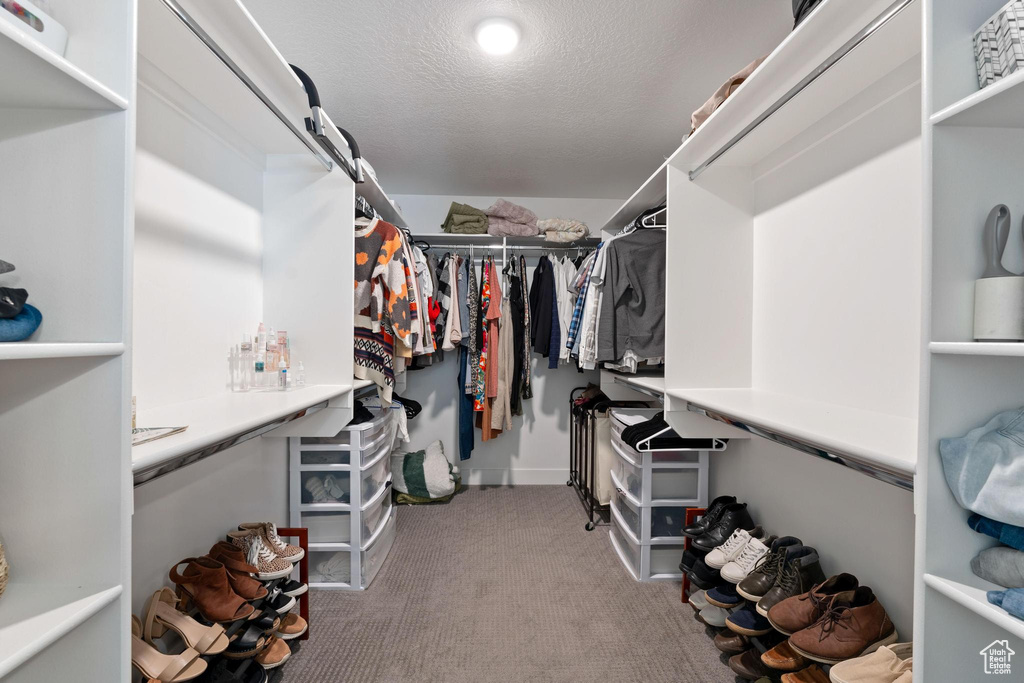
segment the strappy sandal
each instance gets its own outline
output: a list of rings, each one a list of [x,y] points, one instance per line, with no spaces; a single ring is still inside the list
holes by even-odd
[[[220,624],[205,626],[175,608],[179,601],[170,589],[162,588],[149,597],[144,607],[143,637],[145,641],[155,646],[154,639],[162,637],[168,629],[175,631],[189,647],[195,650],[201,655],[216,655],[227,649],[229,642],[224,629]]]
[[[132,637],[131,664],[145,676],[163,683],[180,683],[194,679],[206,672],[207,664],[196,650],[189,647],[177,655],[163,654],[141,639],[142,626],[137,617],[132,616]]]
[[[277,628],[281,622],[279,613],[268,606],[261,611],[257,610],[249,619],[250,622],[259,626],[267,634],[272,634]]]
[[[258,568],[248,563],[244,552],[232,544],[221,540],[213,546],[207,556],[225,565],[229,581],[234,592],[249,601],[259,600],[268,596],[268,590],[262,583],[249,575],[258,573]]]
[[[261,653],[267,645],[269,641],[263,629],[257,624],[252,624],[241,629],[232,636],[228,648],[222,653],[224,657],[232,659],[244,659],[253,657]]]
[[[249,617],[254,611],[254,607],[232,590],[225,567],[222,563],[207,557],[186,558],[170,569],[169,578],[177,587],[176,592],[186,610],[196,606],[203,618],[211,622],[228,623]],[[184,573],[179,575],[178,569],[182,564],[186,565]]]

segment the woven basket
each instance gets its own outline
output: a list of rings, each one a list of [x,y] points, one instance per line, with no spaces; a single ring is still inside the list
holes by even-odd
[[[0,542],[0,595],[1,597],[6,589],[9,571],[9,567],[5,559],[3,546]]]

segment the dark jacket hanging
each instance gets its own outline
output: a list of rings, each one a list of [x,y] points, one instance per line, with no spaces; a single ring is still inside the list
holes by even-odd
[[[542,257],[539,261],[538,265],[534,272],[533,280],[530,290],[531,342],[535,351],[545,357],[549,355],[552,332],[551,328],[552,318],[552,302],[555,296],[553,269],[550,260],[546,257]]]

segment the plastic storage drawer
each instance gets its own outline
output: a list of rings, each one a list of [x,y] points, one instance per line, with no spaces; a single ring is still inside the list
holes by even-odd
[[[346,504],[350,502],[350,473],[346,471],[318,470],[303,470],[300,474],[300,492],[302,505],[321,504],[329,505],[342,503]]]
[[[616,490],[612,502],[614,513],[618,515],[623,530],[632,535],[633,539],[639,542],[642,538],[642,517],[640,511],[632,505],[629,501],[623,494]]]
[[[384,527],[376,538],[370,538],[361,556],[362,560],[361,574],[363,588],[368,587],[375,577],[389,554],[394,542],[397,531],[397,510],[393,509]]]
[[[683,543],[676,545],[650,545],[650,576],[656,576],[660,578],[678,578],[682,576],[679,566],[683,550]]]
[[[610,412],[612,437],[620,439],[623,431],[628,427],[650,419],[656,415],[661,410],[654,408],[649,409],[643,408],[613,408]],[[643,418],[638,422],[634,422],[629,419],[637,417]]]
[[[650,535],[652,539],[682,538],[682,532],[685,522],[686,506],[662,505],[652,505],[650,509],[651,524]]]
[[[613,442],[614,450],[616,455],[612,466],[613,481],[617,482],[615,485],[620,487],[637,501],[642,502],[643,469],[639,463],[623,453],[619,447]]]
[[[363,507],[361,517],[361,539],[369,539],[377,532],[388,517],[393,507],[391,491],[391,480],[389,479],[375,497],[366,503]]]
[[[374,461],[360,472],[361,486],[361,501],[368,501],[376,497],[391,475],[390,463],[390,447],[382,449]]]
[[[301,515],[302,525],[308,529],[308,539],[311,544],[322,543],[349,543],[351,539],[351,516],[349,512],[318,511],[302,511]]]
[[[612,439],[614,445],[637,463],[643,463],[645,456],[652,463],[677,464],[698,464],[700,457],[700,451],[654,451],[640,452],[621,439],[621,431],[618,435],[613,432]]]
[[[329,587],[333,585],[339,587],[348,587],[351,577],[351,554],[347,551],[323,550],[311,550],[309,565],[309,583],[323,587]]]
[[[613,514],[612,517],[612,524],[610,528],[610,538],[616,552],[627,569],[635,579],[640,580],[641,548],[630,540],[627,533],[620,528],[618,518]]]
[[[382,447],[392,445],[397,427],[397,422],[392,409],[383,411],[374,419],[369,422],[345,428],[334,437],[301,437],[300,442],[300,465],[318,465],[327,464],[348,465],[354,463],[360,467],[370,462]]]

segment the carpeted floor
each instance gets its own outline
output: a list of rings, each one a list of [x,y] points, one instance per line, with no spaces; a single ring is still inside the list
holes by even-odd
[[[371,587],[363,593],[318,591],[311,595],[311,635],[274,679],[275,683],[328,683],[390,681],[507,681],[731,682],[735,679],[712,644],[708,629],[694,620],[691,607],[680,603],[678,582],[637,583],[625,572],[609,541],[607,527],[584,531],[586,518],[573,490],[563,486],[522,486],[511,488],[471,487],[447,505],[399,508],[398,535],[391,553]]]

